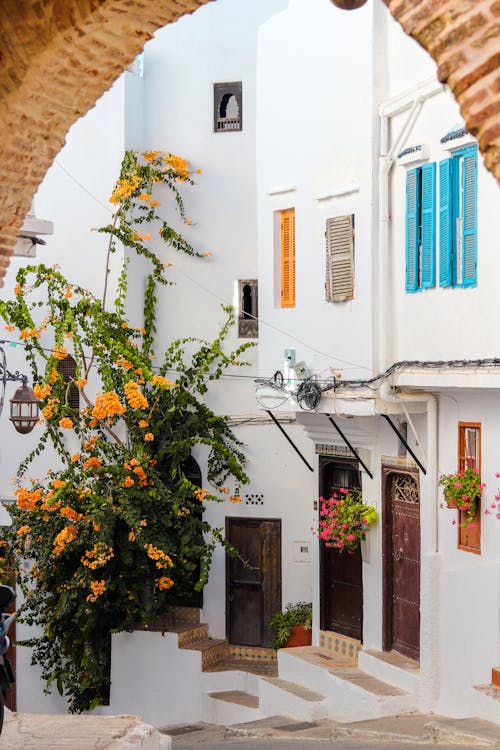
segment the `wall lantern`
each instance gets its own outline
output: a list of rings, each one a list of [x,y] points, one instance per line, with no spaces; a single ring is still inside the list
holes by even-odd
[[[352,10],[357,9],[361,7],[366,4],[367,0],[330,0],[334,5],[341,9],[348,10]]]
[[[39,418],[39,406],[38,401],[32,389],[28,384],[27,376],[18,372],[12,373],[7,369],[5,353],[0,345],[0,415],[3,408],[5,389],[7,382],[21,382],[22,384],[16,391],[13,397],[10,401],[10,420],[18,432],[22,434],[26,434],[32,431]]]

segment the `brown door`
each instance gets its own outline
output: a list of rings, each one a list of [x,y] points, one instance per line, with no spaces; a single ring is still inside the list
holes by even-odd
[[[420,625],[420,511],[418,477],[417,473],[395,471],[384,467],[383,472],[384,494],[384,651],[393,649],[413,659],[419,659]]]
[[[230,544],[238,550],[239,556],[226,556],[226,615],[228,639],[231,644],[270,647],[272,639],[269,626],[271,618],[281,609],[281,520],[226,518],[226,536]]]
[[[333,631],[362,641],[363,588],[362,583],[362,559],[360,550],[350,554],[327,546],[321,541],[320,550],[321,592],[320,611],[321,629]],[[320,456],[320,496],[329,497],[341,488],[355,491],[359,491],[361,487],[357,462],[348,460],[338,460]]]

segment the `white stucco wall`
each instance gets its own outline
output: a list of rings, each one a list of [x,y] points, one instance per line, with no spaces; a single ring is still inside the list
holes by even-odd
[[[372,365],[371,318],[371,203],[373,108],[371,67],[373,43],[371,4],[353,14],[339,11],[327,0],[292,0],[287,11],[272,18],[261,28],[259,37],[257,82],[259,95],[257,109],[257,188],[260,308],[262,318],[273,326],[262,327],[259,356],[260,368],[273,371],[282,368],[285,348],[296,348],[297,361],[304,359],[317,372],[333,367],[347,370],[351,375],[367,373]],[[327,304],[324,300],[325,266],[325,222],[328,217],[355,213],[355,292],[353,301]],[[275,260],[274,212],[295,206],[296,236],[296,308],[282,310],[276,298],[280,269]],[[344,196],[320,199],[352,186],[355,191]]]

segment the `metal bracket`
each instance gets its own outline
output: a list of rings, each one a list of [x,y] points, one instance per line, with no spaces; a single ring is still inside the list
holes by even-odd
[[[386,420],[412,457],[413,458],[424,475],[426,475],[426,470],[410,446],[405,438],[388,415],[382,414],[381,416]]]
[[[311,472],[314,472],[314,468],[312,467],[292,440],[289,435],[288,435],[275,417],[270,410],[266,410],[269,415],[278,428],[282,433]]]
[[[336,430],[348,448],[353,454],[357,459],[371,479],[373,479],[373,475],[356,450],[333,419],[330,414],[326,414],[327,417],[332,425]]]

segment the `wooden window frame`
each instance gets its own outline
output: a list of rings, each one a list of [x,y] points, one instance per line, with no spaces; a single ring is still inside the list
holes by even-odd
[[[279,211],[280,223],[280,301],[280,307],[283,309],[296,308],[296,258],[295,235],[295,208],[293,207]],[[290,223],[287,236],[286,219],[290,219]]]
[[[481,501],[479,497],[477,503],[473,521],[476,526],[477,545],[468,543],[467,534],[467,529],[462,526],[467,517],[467,512],[458,510],[458,520],[457,549],[479,555],[481,554]],[[482,449],[481,423],[475,422],[459,422],[458,429],[458,470],[466,468],[465,443],[465,433],[466,429],[473,429],[477,430],[477,462],[479,471],[481,475]]]

